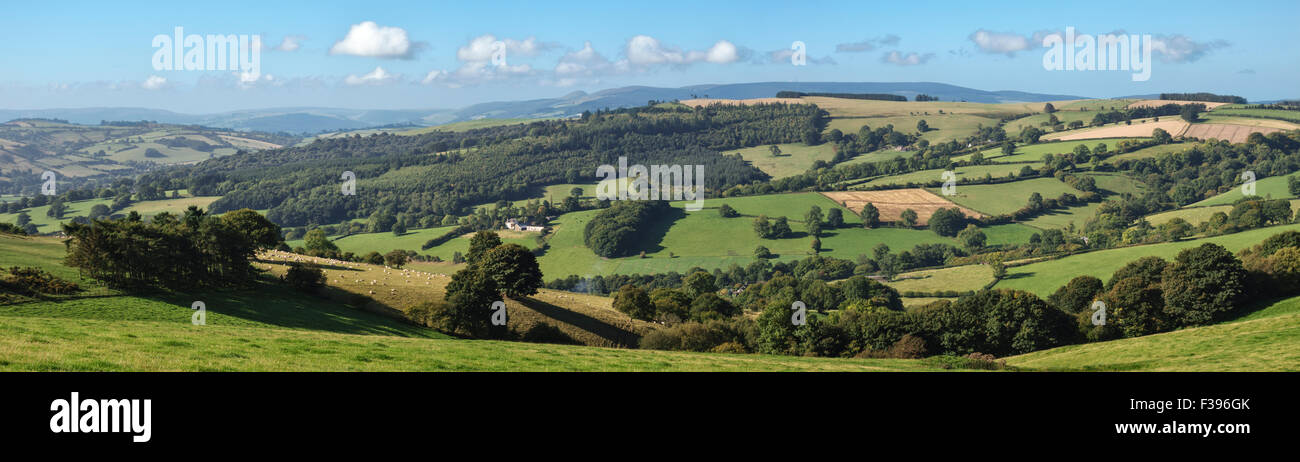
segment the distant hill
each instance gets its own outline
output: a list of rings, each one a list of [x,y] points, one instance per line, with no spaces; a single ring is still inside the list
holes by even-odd
[[[80,124],[96,124],[104,120],[148,120],[170,124],[192,124],[236,130],[306,134],[404,124],[433,125],[489,118],[527,119],[577,116],[583,111],[644,105],[649,100],[666,101],[703,97],[732,99],[772,97],[779,91],[838,93],[886,93],[912,98],[922,93],[947,101],[962,101],[986,103],[1054,101],[1081,98],[1077,96],[1041,94],[1015,91],[988,91],[932,82],[760,82],[756,83],[695,85],[676,88],[631,86],[608,89],[591,93],[577,91],[558,97],[516,101],[487,102],[456,109],[376,110],[306,107],[261,109],[205,114],[186,114],[163,110],[142,108],[86,108],[19,110],[0,110],[0,122],[23,118],[61,119]]]

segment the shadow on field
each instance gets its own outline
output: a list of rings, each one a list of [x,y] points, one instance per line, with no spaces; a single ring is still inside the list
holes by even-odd
[[[190,293],[170,293],[145,296],[150,299],[189,308],[194,301],[202,301],[209,312],[287,328],[299,328],[351,334],[372,334],[417,337],[434,336],[434,331],[408,323],[401,311],[374,301],[367,297],[328,287],[315,294],[302,293],[276,282],[260,280],[248,287],[232,290],[209,290]]]
[[[613,346],[636,348],[640,340],[640,336],[633,332],[614,326],[596,318],[542,301],[529,298],[522,298],[513,300],[538,313],[556,321],[570,325],[599,337]]]
[[[683,208],[671,207],[666,212],[653,222],[652,226],[641,231],[641,245],[631,253],[634,254],[643,250],[648,254],[662,251],[666,249],[660,244],[672,226],[676,221],[686,217],[686,213]]]

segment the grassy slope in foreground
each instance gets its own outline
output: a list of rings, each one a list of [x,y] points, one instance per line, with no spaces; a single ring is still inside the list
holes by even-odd
[[[1009,363],[1014,366],[1036,370],[1167,371],[1300,371],[1300,311],[1300,297],[1280,301],[1248,315],[1239,321],[1127,339],[1061,347],[1007,358]]]
[[[170,322],[118,322],[90,320],[0,317],[0,370],[47,371],[117,370],[138,371],[877,371],[926,370],[924,362],[913,360],[809,358],[761,355],[711,354],[601,348],[495,341],[423,339],[215,325],[199,326]]]
[[[1291,230],[1300,230],[1300,223],[1259,229],[1202,239],[1119,248],[1097,251],[1016,267],[1008,268],[1008,277],[997,284],[994,288],[1027,290],[1044,298],[1077,276],[1089,275],[1108,280],[1114,272],[1124,265],[1145,256],[1159,256],[1168,260],[1174,258],[1180,251],[1207,243],[1215,243],[1235,252],[1246,247],[1255,245],[1272,235]]]

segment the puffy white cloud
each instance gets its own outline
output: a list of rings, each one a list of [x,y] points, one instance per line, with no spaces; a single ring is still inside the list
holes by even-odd
[[[1151,37],[1151,48],[1154,55],[1163,62],[1170,63],[1184,63],[1193,62],[1200,59],[1213,50],[1230,46],[1229,42],[1222,40],[1218,40],[1207,42],[1197,42],[1184,35],[1176,34],[1172,35],[1156,35]]]
[[[559,60],[554,70],[557,75],[566,76],[582,75],[588,76],[611,73],[614,68],[613,63],[593,49],[591,42],[586,41],[582,49],[565,53]]]
[[[982,52],[993,54],[1005,54],[1012,57],[1017,52],[1026,50],[1030,48],[1032,44],[1028,37],[1012,33],[1003,33],[990,31],[983,29],[979,29],[970,35],[969,38],[976,46]]]
[[[147,90],[153,90],[160,89],[166,86],[167,82],[167,79],[163,77],[155,75],[150,75],[145,81],[141,83],[141,87]]]
[[[727,64],[736,62],[742,59],[748,53],[729,41],[721,40],[712,45],[709,49],[700,51],[683,51],[678,48],[663,45],[659,40],[647,35],[638,35],[630,38],[625,48],[626,62],[632,66],[644,68],[660,65],[684,65],[700,62],[706,62],[718,64]]]
[[[420,47],[415,43],[411,42],[406,31],[400,27],[380,26],[372,21],[366,21],[352,26],[346,36],[331,47],[330,54],[349,55],[368,57],[411,59]]]
[[[935,56],[933,53],[920,54],[913,52],[904,54],[897,51],[893,51],[882,55],[882,62],[903,66],[908,66],[924,64]]]
[[[394,82],[400,77],[386,71],[381,67],[377,66],[374,70],[361,76],[353,75],[348,75],[343,81],[348,85],[354,86],[365,85],[382,85]]]
[[[507,59],[512,56],[532,57],[554,47],[554,45],[540,42],[533,37],[522,40],[511,39],[507,38],[499,40],[492,33],[473,38],[468,44],[457,49],[457,59],[463,62],[485,62],[491,60],[494,52],[499,51],[504,52]]]

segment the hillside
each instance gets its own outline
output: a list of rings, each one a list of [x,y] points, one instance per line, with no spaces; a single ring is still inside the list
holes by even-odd
[[[60,184],[75,185],[83,178],[132,176],[161,165],[193,163],[212,158],[230,155],[242,150],[274,149],[298,141],[294,137],[254,132],[240,132],[196,126],[133,122],[111,122],[94,125],[80,125],[52,120],[19,119],[0,124],[0,191],[15,192],[21,188],[26,194],[35,194],[41,181],[40,174],[45,171],[54,171]]]
[[[1267,304],[1237,321],[1135,338],[1061,347],[1007,358],[1008,364],[1030,370],[1069,371],[1209,371],[1220,372],[1243,371],[1300,371],[1300,299],[1296,297]]]

